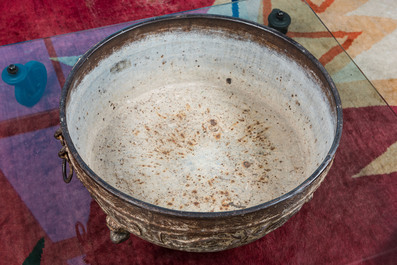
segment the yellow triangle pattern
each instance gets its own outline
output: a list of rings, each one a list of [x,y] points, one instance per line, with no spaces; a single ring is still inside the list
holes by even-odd
[[[357,174],[352,177],[354,178],[358,178],[358,177],[374,175],[389,174],[395,172],[397,172],[397,142],[393,144],[381,155],[374,160]]]

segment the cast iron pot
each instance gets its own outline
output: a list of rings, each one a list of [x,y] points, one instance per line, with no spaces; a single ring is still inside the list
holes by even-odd
[[[64,180],[69,183],[74,172],[106,214],[111,240],[116,243],[126,240],[131,233],[157,245],[179,250],[197,252],[212,252],[240,246],[260,238],[282,225],[308,201],[324,179],[331,166],[341,136],[342,120],[341,102],[334,84],[322,65],[302,46],[279,32],[251,22],[229,17],[206,15],[183,15],[150,20],[122,30],[108,37],[93,47],[75,64],[63,88],[60,103],[61,128],[54,134],[64,146],[59,154],[63,161]],[[71,168],[67,177],[66,163]]]

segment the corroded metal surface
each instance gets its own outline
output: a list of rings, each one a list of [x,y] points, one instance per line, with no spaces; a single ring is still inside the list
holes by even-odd
[[[308,201],[323,180],[331,165],[341,134],[342,116],[339,96],[329,76],[317,60],[298,44],[278,33],[255,24],[230,18],[207,16],[187,16],[161,19],[134,26],[105,40],[89,51],[73,69],[62,92],[61,105],[61,125],[67,156],[81,181],[106,214],[112,241],[116,243],[126,239],[129,232],[160,246],[187,251],[203,252],[218,251],[239,246],[254,241],[282,225]]]
[[[247,244],[260,238],[282,225],[292,216],[308,201],[312,198],[314,192],[319,186],[324,179],[332,163],[318,177],[312,184],[295,196],[270,207],[242,215],[210,218],[180,217],[156,212],[140,207],[134,206],[109,192],[92,180],[72,158],[72,162],[77,172],[77,176],[87,188],[93,197],[108,216],[107,221],[111,231],[120,233],[115,237],[126,237],[125,230],[141,238],[161,246],[174,249],[193,252],[213,252],[236,247]]]

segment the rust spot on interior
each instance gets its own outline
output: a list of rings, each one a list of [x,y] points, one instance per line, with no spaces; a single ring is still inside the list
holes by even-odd
[[[165,119],[166,119],[166,117],[157,112],[157,115],[162,118]]]
[[[194,205],[197,206],[199,205],[199,202],[195,201],[197,202],[194,202]]]
[[[216,136],[215,134],[215,138],[218,140],[221,138],[221,134],[219,132]]]
[[[242,142],[245,138],[246,136],[241,137],[243,138],[237,139],[238,142]]]
[[[168,142],[173,142],[171,143],[177,144],[175,140],[176,139],[170,138],[172,139],[167,139]]]
[[[222,206],[227,208],[229,205],[229,203],[227,199],[225,199],[221,202],[222,204]]]
[[[204,133],[208,132],[207,131],[206,126],[205,128],[204,124],[202,124],[202,128]]]
[[[251,163],[247,161],[245,161],[244,160],[243,165],[245,168],[249,168],[251,165]]]
[[[183,112],[181,112],[175,115],[181,120],[185,118],[186,118],[186,114]]]
[[[217,121],[213,119],[212,120],[211,118],[210,123],[212,126],[216,126],[217,125]]]
[[[192,193],[195,194],[197,193],[197,190],[193,190]]]
[[[264,183],[268,183],[268,179],[266,177],[262,176],[259,180],[260,180],[260,182]]]

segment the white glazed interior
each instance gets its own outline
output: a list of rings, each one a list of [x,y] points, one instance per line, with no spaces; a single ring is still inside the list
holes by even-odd
[[[163,207],[185,211],[196,211],[201,212],[234,210],[257,205],[281,196],[296,187],[311,175],[324,159],[331,146],[335,133],[335,118],[322,91],[320,82],[299,65],[287,57],[251,41],[227,37],[216,32],[168,32],[158,33],[130,43],[103,60],[83,79],[71,93],[66,110],[68,129],[72,140],[82,159],[99,176],[114,187],[135,198]]]

